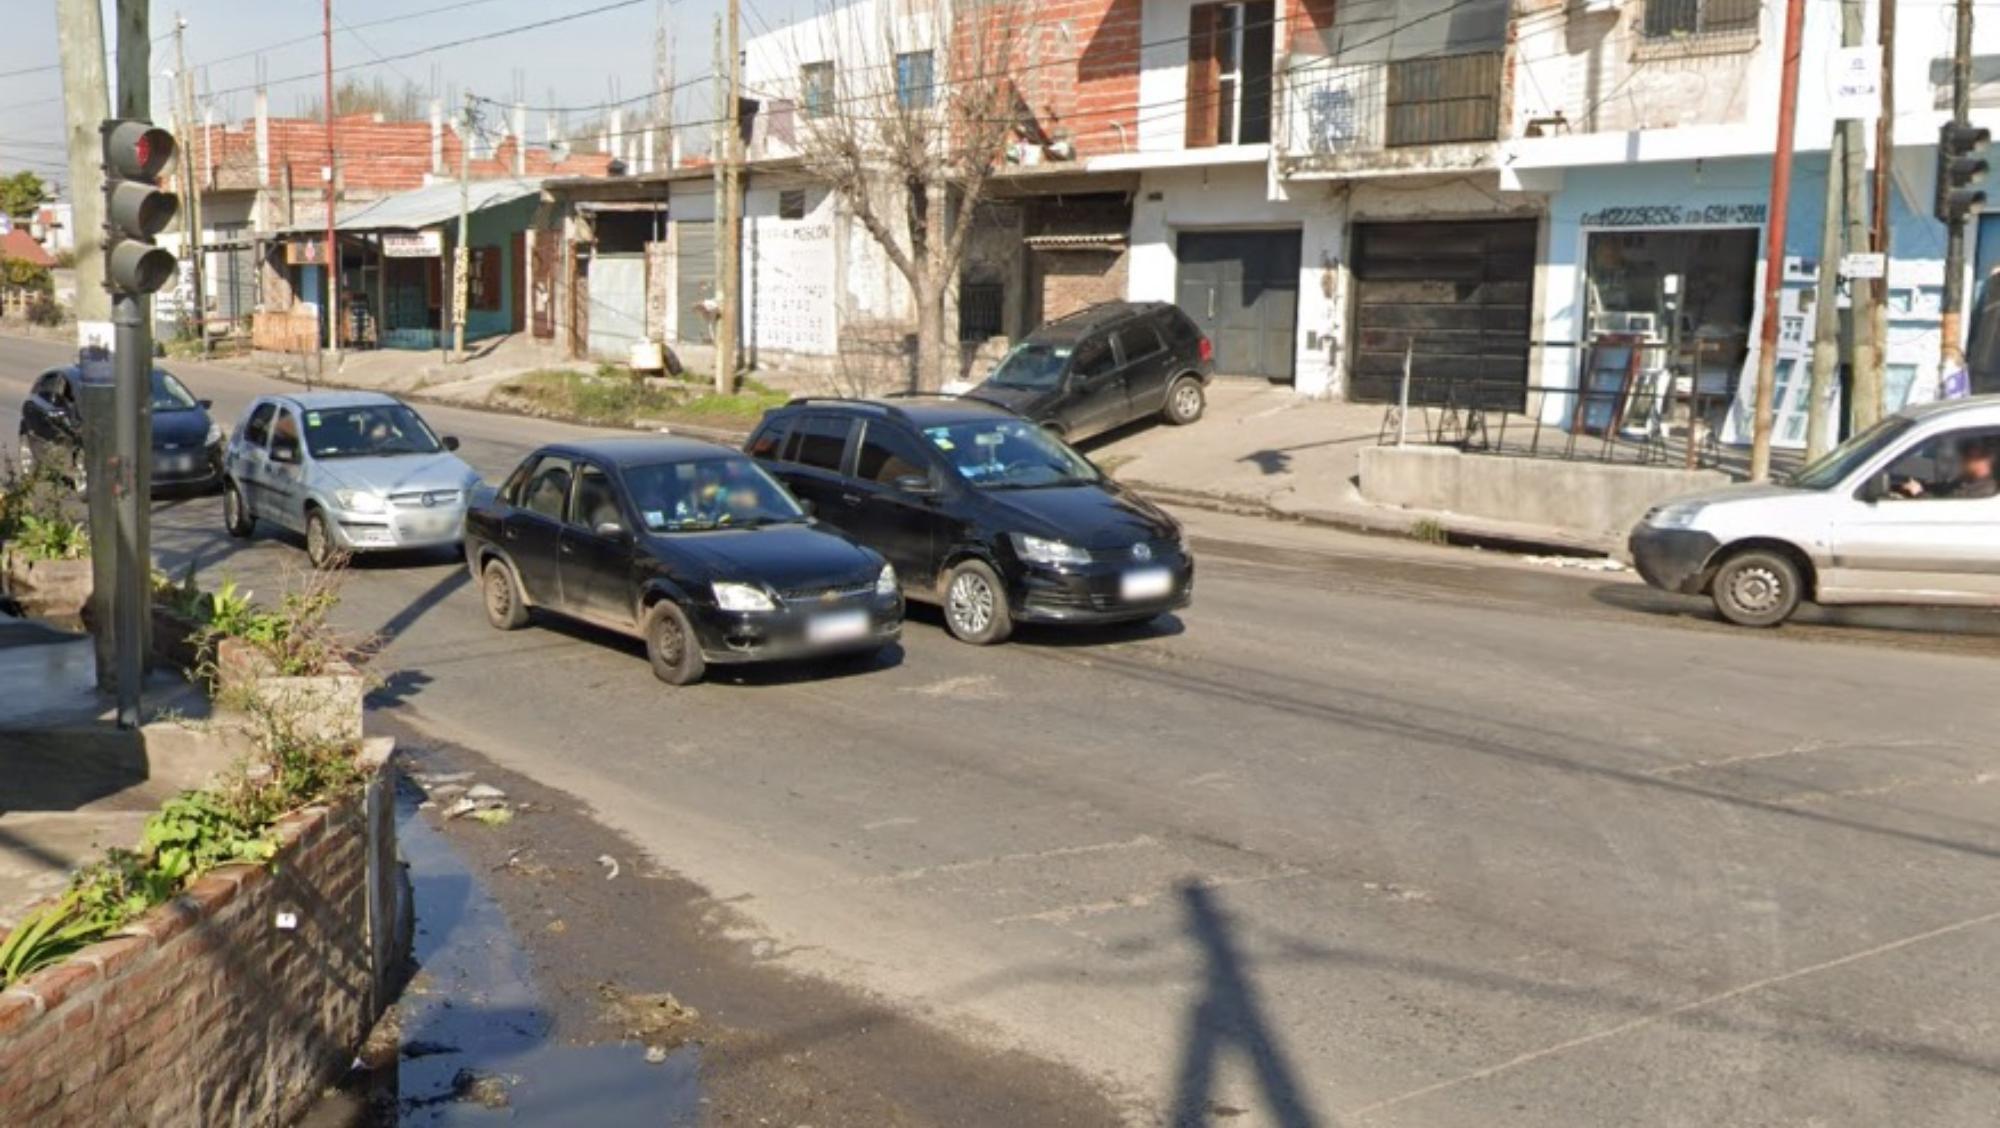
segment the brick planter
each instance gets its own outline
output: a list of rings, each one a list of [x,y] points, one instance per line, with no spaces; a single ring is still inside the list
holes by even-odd
[[[191,677],[196,673],[200,664],[200,655],[197,639],[204,625],[179,615],[157,602],[152,605],[151,648],[156,661],[179,670],[185,675]]]
[[[73,621],[81,619],[90,600],[93,587],[92,563],[89,559],[29,561],[8,552],[0,562],[0,579],[4,580],[5,590],[30,617]]]
[[[287,816],[278,826],[280,849],[269,866],[235,865],[212,871],[111,938],[0,993],[0,1124],[76,1123],[174,1125],[293,1122],[343,1070],[386,1002],[408,940],[408,906],[395,856],[390,743],[377,740],[361,754],[371,773],[363,794]]]
[[[253,701],[290,718],[299,728],[317,731],[337,740],[358,740],[361,736],[366,683],[360,672],[344,662],[317,676],[283,676],[261,651],[237,638],[218,639],[215,657],[218,691],[247,693]]]

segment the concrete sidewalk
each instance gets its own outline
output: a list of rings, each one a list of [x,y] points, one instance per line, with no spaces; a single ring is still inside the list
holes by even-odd
[[[1385,411],[1383,405],[1314,401],[1300,398],[1286,387],[1253,380],[1223,379],[1211,384],[1205,417],[1189,427],[1172,427],[1144,421],[1082,445],[1091,458],[1121,481],[1156,498],[1370,532],[1405,536],[1434,529],[1456,541],[1549,552],[1616,554],[1618,543],[1553,527],[1486,520],[1447,512],[1381,506],[1362,499],[1357,484],[1361,451],[1379,443]]]

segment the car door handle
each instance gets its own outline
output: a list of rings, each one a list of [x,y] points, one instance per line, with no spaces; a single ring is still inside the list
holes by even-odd
[[[503,533],[506,539],[511,540],[516,540],[519,536],[519,532],[517,528],[511,525],[503,526]]]
[[[573,544],[566,541],[560,544],[559,550],[562,555],[574,555],[576,550]]]
[[[864,499],[861,495],[850,493],[843,493],[839,496],[843,502],[851,506],[856,506],[861,505]]]

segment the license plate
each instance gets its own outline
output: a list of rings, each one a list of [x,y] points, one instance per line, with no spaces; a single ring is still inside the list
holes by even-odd
[[[816,644],[850,641],[866,637],[870,628],[870,620],[867,610],[854,610],[816,615],[808,619],[806,626],[807,641]]]
[[[1136,569],[1123,574],[1121,581],[1121,597],[1128,601],[1159,599],[1171,594],[1173,587],[1173,574],[1167,568]]]
[[[455,518],[450,515],[441,515],[405,518],[401,523],[405,535],[420,537],[442,535],[452,529]]]
[[[156,464],[157,469],[170,473],[184,473],[191,472],[196,467],[196,459],[194,455],[186,454],[172,454],[161,456]]]

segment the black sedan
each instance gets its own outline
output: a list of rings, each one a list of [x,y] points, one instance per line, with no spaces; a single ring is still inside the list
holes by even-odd
[[[222,431],[209,414],[210,401],[196,398],[177,377],[157,367],[151,373],[152,481],[154,493],[180,489],[203,491],[216,488],[221,480]],[[84,379],[82,368],[71,366],[45,372],[37,381],[23,406],[19,448],[22,472],[31,473],[39,466],[50,468],[82,489],[86,486],[82,384]]]
[[[469,566],[480,581],[488,619],[498,629],[520,628],[537,608],[643,638],[656,676],[674,686],[698,681],[708,665],[872,651],[898,639],[905,610],[895,571],[878,553],[816,523],[798,501],[752,460],[735,450],[691,440],[650,436],[548,445],[526,458],[493,497],[467,512],[464,538]]]

